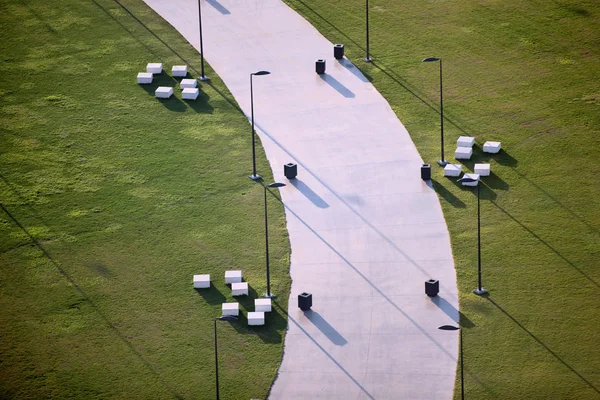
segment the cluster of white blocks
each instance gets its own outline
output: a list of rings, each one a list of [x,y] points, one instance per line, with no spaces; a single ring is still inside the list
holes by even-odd
[[[153,80],[153,75],[163,73],[163,63],[147,63],[146,72],[140,72],[137,76],[137,83],[141,85],[144,84],[151,84]],[[180,87],[182,90],[182,99],[187,100],[196,100],[199,96],[199,91],[196,79],[182,79],[180,83]],[[162,86],[156,89],[155,94],[155,98],[169,99],[173,94],[173,88]],[[177,65],[172,67],[171,71],[172,77],[186,77],[188,73],[186,65]]]
[[[270,298],[260,298],[254,300],[255,312],[248,312],[248,325],[257,326],[265,325],[265,312],[272,312],[272,304]],[[225,282],[231,286],[233,296],[237,296],[248,295],[248,283],[242,281],[242,270],[230,270],[225,272]],[[239,316],[239,303],[235,302],[229,303],[222,303],[222,316]],[[194,288],[210,288],[210,274],[205,274],[201,275],[194,275],[193,280]]]

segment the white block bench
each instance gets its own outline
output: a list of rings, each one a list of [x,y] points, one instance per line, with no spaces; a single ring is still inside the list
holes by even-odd
[[[272,308],[271,303],[271,299],[269,298],[265,298],[267,299],[255,299],[255,311],[258,312],[271,312]]]
[[[465,186],[473,186],[473,187],[478,185],[480,176],[477,174],[473,173],[471,174],[466,174],[463,176],[463,180],[465,178],[470,178],[476,181],[473,182],[462,182],[462,185]]]
[[[182,92],[182,99],[187,100],[195,100],[198,98],[199,94],[199,89],[195,88],[184,88]]]
[[[146,68],[146,72],[148,73],[157,74],[161,74],[163,69],[162,64],[163,63],[148,63]]]
[[[447,164],[444,168],[444,176],[455,177],[459,177],[462,171],[462,165],[458,164]]]
[[[481,163],[479,164],[476,163],[474,167],[474,172],[475,174],[479,174],[481,176],[489,176],[490,174],[490,164]]]
[[[500,151],[501,147],[501,142],[498,142],[489,141],[485,142],[483,147],[483,151],[487,153],[497,153]]]
[[[455,159],[470,159],[472,155],[472,148],[470,147],[458,147],[455,152]]]
[[[182,79],[180,83],[180,87],[181,89],[190,88],[196,88],[197,86],[197,80],[195,79]]]
[[[238,316],[239,314],[239,303],[235,302],[233,303],[222,303],[222,316]]]
[[[241,282],[239,283],[232,283],[232,295],[235,296],[248,295],[248,283],[246,282]]]
[[[193,282],[194,288],[210,288],[210,274],[202,274],[200,275],[194,275],[193,278]]]
[[[167,99],[171,97],[173,94],[173,89],[174,88],[170,87],[161,86],[156,89],[155,93],[155,97],[158,98],[163,98]]]
[[[137,76],[137,83],[140,84],[151,84],[153,79],[153,75],[152,73],[144,72],[140,72]]]
[[[473,147],[475,140],[473,137],[464,136],[460,136],[457,141],[457,147]]]
[[[173,66],[172,69],[172,76],[175,77],[183,77],[187,76],[187,66],[185,65],[179,65],[177,66]]]
[[[225,282],[226,284],[230,284],[242,282],[242,271],[240,270],[231,270],[225,272]]]
[[[264,325],[265,323],[265,317],[264,312],[248,312],[248,325],[257,325],[255,326]]]

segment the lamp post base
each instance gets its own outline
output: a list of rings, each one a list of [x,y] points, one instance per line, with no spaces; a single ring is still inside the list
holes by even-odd
[[[480,295],[478,296],[484,295],[488,293],[484,288],[476,288],[478,289],[474,289],[473,292],[478,295]]]
[[[369,57],[367,57],[362,60],[366,62],[369,63],[367,62],[372,62],[372,59]]]
[[[449,164],[449,162],[445,160],[438,160],[437,163],[439,165],[442,167],[444,167]]]
[[[259,175],[258,174],[254,175],[250,175],[249,178],[254,181],[257,181],[262,179],[263,178]]]
[[[274,294],[270,293],[268,294],[263,294],[262,297],[265,298],[275,298],[276,296]]]
[[[198,78],[200,81],[208,81],[211,79],[205,76],[202,76]]]

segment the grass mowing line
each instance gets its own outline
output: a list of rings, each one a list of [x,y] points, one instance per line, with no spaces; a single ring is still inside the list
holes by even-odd
[[[444,117],[449,124],[445,134],[447,144],[460,135],[476,136],[473,159],[463,165],[471,172],[475,162],[491,162],[493,175],[484,178],[481,190],[483,283],[493,297],[519,324],[506,320],[506,315],[488,301],[471,295],[476,279],[475,195],[434,170],[433,185],[439,194],[450,232],[457,271],[462,315],[472,322],[465,330],[466,390],[469,397],[546,399],[550,392],[554,398],[597,398],[600,381],[600,352],[595,341],[600,314],[594,303],[600,277],[596,261],[600,255],[600,193],[590,169],[578,166],[597,166],[599,116],[593,82],[600,80],[598,63],[588,56],[600,42],[596,27],[600,10],[595,2],[529,3],[508,2],[484,4],[463,0],[448,8],[441,3],[405,2],[401,4],[372,2],[371,24],[371,64],[356,63],[387,101],[407,128],[426,163],[439,156],[439,124],[436,131],[435,121],[439,119],[436,70],[424,69],[420,62],[426,56],[444,57]],[[334,43],[346,43],[346,56],[353,61],[364,58],[364,3],[314,0],[287,2]],[[487,140],[502,141],[504,152],[491,156],[482,153],[480,145]],[[523,337],[521,326],[536,336]],[[577,170],[575,175],[560,172]]]
[[[195,50],[176,32],[139,1],[82,3],[66,0],[51,4],[5,1],[0,6],[4,40],[0,42],[0,118],[4,121],[0,130],[0,202],[7,213],[0,216],[0,317],[3,340],[0,344],[0,397],[97,398],[212,398],[214,394],[214,364],[211,317],[219,315],[221,302],[235,300],[222,279],[224,269],[241,267],[254,295],[264,290],[264,248],[260,246],[263,230],[262,193],[246,177],[245,155],[250,147],[250,137],[246,137],[248,122],[221,81],[207,66],[213,82],[201,85],[201,96],[195,103],[181,102],[178,91],[171,100],[156,101],[151,90],[136,85],[134,76],[148,61],[159,60],[167,65],[197,58]],[[245,327],[245,313],[253,308],[253,298],[241,299],[242,318],[229,329],[219,329],[220,380],[223,398],[265,397],[280,362],[287,315],[275,311],[267,316],[267,327]],[[281,295],[280,304],[287,307],[289,250],[282,206],[270,206],[269,211],[272,291]],[[198,293],[192,289],[191,274],[212,273],[212,289]],[[260,146],[256,154],[261,174],[268,179],[270,169]],[[156,83],[178,83],[165,74],[155,77]],[[124,5],[145,27],[140,26],[119,4]],[[189,70],[198,72],[193,62]]]

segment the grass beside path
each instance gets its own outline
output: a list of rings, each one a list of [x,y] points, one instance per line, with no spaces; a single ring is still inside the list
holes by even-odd
[[[287,2],[334,43],[345,43],[346,54],[383,94],[410,133],[425,162],[432,163],[434,182],[449,226],[459,282],[461,312],[463,316],[467,397],[482,399],[600,399],[599,295],[600,287],[600,188],[597,177],[600,149],[600,57],[600,4],[596,1],[429,1],[370,1],[370,47],[373,64],[361,61],[365,56],[365,1],[300,0]],[[471,291],[477,284],[476,199],[472,190],[458,186],[454,180],[444,178],[435,161],[439,159],[439,64],[420,62],[427,57],[443,57],[446,158],[452,162],[456,140],[460,135],[476,136],[475,156],[462,169],[471,172],[475,162],[490,162],[493,175],[484,178],[481,192],[483,285],[490,297],[476,297]],[[480,148],[488,140],[501,141],[504,151],[496,156],[485,155]]]
[[[218,76],[207,66],[211,84],[200,84],[201,94],[197,102],[183,102],[178,88],[172,100],[155,100],[152,90],[159,84],[176,85],[170,74],[171,66],[187,63],[199,70],[199,56],[182,37],[138,0],[42,1],[1,0],[0,5],[0,121],[0,377],[0,398],[214,398],[213,322],[223,301],[233,300],[223,278],[225,269],[242,268],[253,298],[265,292],[264,255],[263,188],[247,178],[251,170],[251,128]],[[279,305],[267,317],[267,326],[248,329],[245,317],[236,323],[219,323],[221,398],[265,397],[281,359],[289,285],[289,246],[282,207],[270,196],[271,287]],[[150,62],[163,62],[167,72],[150,87],[136,85],[136,76]],[[207,291],[193,291],[192,274],[211,273],[214,287]],[[262,148],[258,147],[258,172],[272,180]],[[254,310],[252,298],[241,300],[241,313]]]

